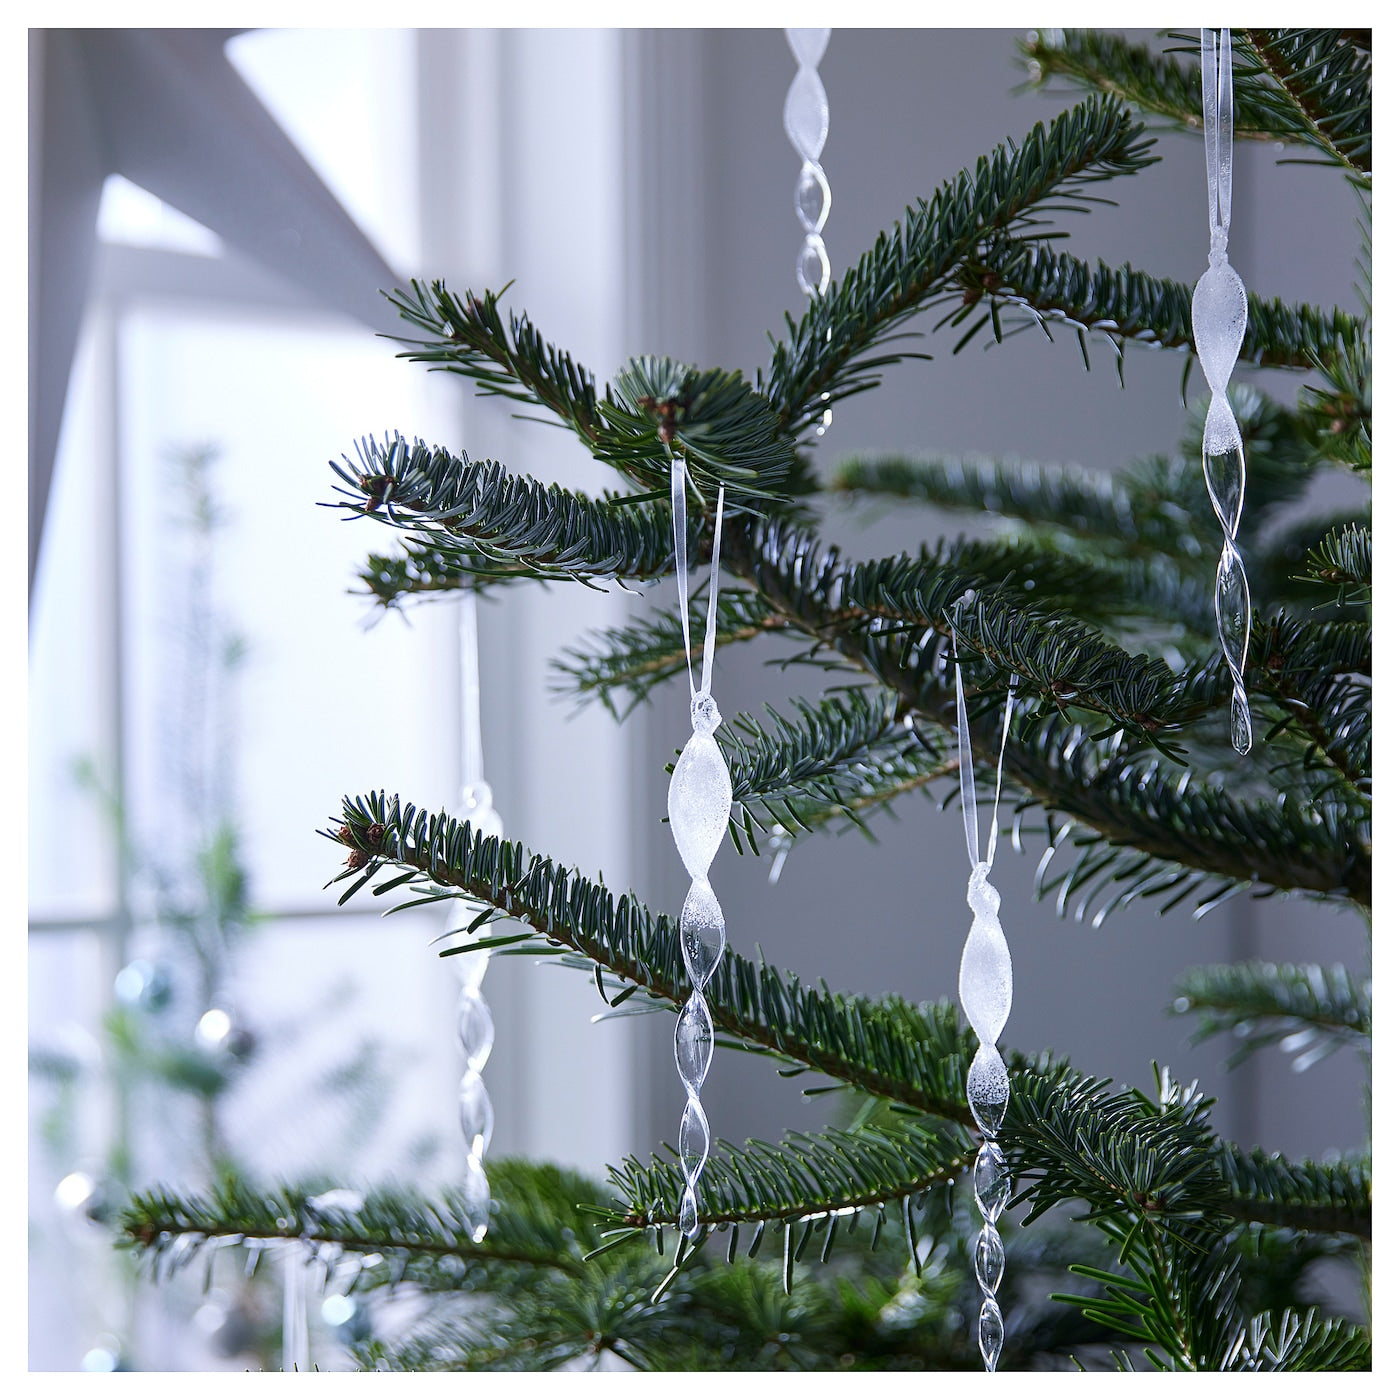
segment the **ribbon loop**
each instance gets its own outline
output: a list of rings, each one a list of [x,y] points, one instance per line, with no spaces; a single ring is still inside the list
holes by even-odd
[[[710,695],[714,652],[716,643],[717,603],[724,502],[724,486],[720,487],[717,499],[715,529],[710,569],[706,632],[704,637],[701,682],[697,690],[693,668],[687,583],[688,561],[686,510],[686,470],[683,457],[675,456],[671,464],[672,521],[681,624],[691,696]]]
[[[956,650],[956,633],[953,644],[954,656],[957,725],[959,752],[959,778],[960,802],[970,863],[975,871],[982,862],[978,854],[980,843],[978,830],[973,762],[961,669]],[[996,774],[994,798],[985,864],[989,870],[994,860],[998,831],[998,812],[1003,779],[1004,757],[1016,688],[1020,677],[1013,672],[1009,680],[1006,706],[1003,720]]]
[[[1213,250],[1223,252],[1228,239],[1231,214],[1234,117],[1231,38],[1229,29],[1214,30],[1202,28],[1201,36],[1202,107],[1208,183],[1208,219]]]
[[[672,457],[671,473],[672,520],[676,573],[680,605],[680,618],[691,694],[693,698],[697,694],[692,664],[689,619],[689,602],[687,590],[688,560],[685,492],[686,488],[686,475],[684,459],[677,455]]]

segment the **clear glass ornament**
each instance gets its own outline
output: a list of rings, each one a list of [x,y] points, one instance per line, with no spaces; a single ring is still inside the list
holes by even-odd
[[[1196,353],[1212,395],[1201,442],[1203,474],[1224,538],[1217,574],[1215,601],[1220,645],[1232,679],[1230,740],[1237,751],[1247,753],[1252,745],[1252,728],[1244,682],[1250,623],[1249,592],[1242,559],[1235,544],[1244,500],[1246,475],[1242,436],[1228,400],[1228,385],[1242,345],[1249,315],[1246,288],[1228,260],[1233,158],[1233,98],[1230,30],[1201,29],[1202,110],[1205,139],[1210,246],[1208,266],[1193,289],[1192,324]]]
[[[831,193],[829,184],[821,167],[810,162],[804,161],[794,194],[795,208],[800,222],[807,234],[819,234],[824,226],[829,215],[831,204]]]
[[[993,1297],[985,1297],[979,1314],[978,1325],[979,1348],[987,1371],[994,1372],[1004,1343],[1004,1322],[999,1306]]]
[[[687,1089],[697,1093],[708,1072],[713,1052],[713,1022],[705,1000],[697,993],[692,993],[679,1017],[675,1034],[675,1056],[678,1072]]]
[[[824,243],[818,235],[809,235],[800,249],[797,264],[797,276],[800,287],[807,296],[815,296],[824,291],[830,280],[830,265]]]
[[[681,921],[683,958],[693,985],[703,987],[715,971],[726,944],[725,924],[722,910],[708,880],[702,877],[694,880],[683,907]]]
[[[466,1066],[458,1086],[458,1116],[467,1153],[460,1182],[464,1216],[472,1239],[479,1243],[488,1232],[490,1213],[490,1188],[483,1161],[494,1130],[494,1108],[482,1074],[494,1047],[494,1021],[481,989],[489,964],[489,949],[469,949],[450,958],[461,983],[455,1025]],[[469,595],[460,602],[460,650],[463,727],[463,786],[459,815],[479,836],[500,838],[504,833],[503,821],[495,809],[493,791],[483,776],[483,756],[480,719],[480,688],[475,599]],[[450,916],[449,936],[459,936],[464,913],[459,905]]]
[[[975,1274],[982,1291],[989,1296],[995,1294],[1003,1275],[1005,1260],[1004,1246],[995,1227],[989,1222],[983,1226],[975,1245]]]
[[[1009,1097],[1009,1079],[1004,1062],[994,1046],[980,1044],[969,1070],[967,1081],[967,1092],[969,1104],[979,1128],[986,1137],[994,1139],[1003,1121]]]
[[[960,775],[960,798],[971,870],[966,898],[974,919],[963,950],[959,976],[960,1001],[980,1044],[967,1073],[966,1090],[969,1107],[984,1139],[973,1165],[973,1191],[984,1223],[973,1246],[976,1279],[983,1294],[977,1326],[978,1346],[987,1372],[995,1371],[1004,1341],[1004,1323],[995,1295],[1003,1276],[1006,1252],[995,1225],[1011,1197],[1011,1178],[1006,1158],[995,1140],[1006,1114],[1010,1093],[1009,1075],[995,1044],[1008,1019],[1012,1003],[1012,963],[999,918],[1000,895],[989,880],[996,847],[1003,761],[1018,677],[1011,676],[1004,715],[991,824],[985,860],[980,858],[973,761],[962,678],[955,652],[954,664]],[[967,594],[963,604],[974,602],[974,595]]]
[[[678,1018],[675,1036],[675,1063],[688,1097],[680,1125],[679,1152],[685,1181],[678,1210],[678,1227],[693,1240],[701,1231],[697,1185],[709,1152],[710,1130],[699,1096],[713,1056],[714,1024],[702,991],[721,959],[726,939],[724,915],[708,878],[709,868],[727,831],[733,788],[725,759],[713,735],[723,720],[711,692],[724,501],[723,487],[717,497],[706,630],[700,683],[697,687],[691,662],[685,511],[686,476],[683,458],[672,459],[672,515],[681,622],[691,691],[692,734],[674,767],[666,801],[673,838],[692,882],[680,915],[680,948],[693,990]]]
[[[829,132],[829,104],[817,68],[829,40],[830,28],[787,28],[784,33],[799,68],[786,94],[783,115],[785,133],[803,161],[794,196],[797,215],[805,236],[796,261],[797,280],[804,295],[812,298],[823,294],[830,284],[831,266],[821,234],[831,208],[831,190],[819,160]]]

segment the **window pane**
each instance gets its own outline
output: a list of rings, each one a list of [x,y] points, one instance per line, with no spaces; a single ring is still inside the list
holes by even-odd
[[[211,536],[211,609],[247,647],[230,694],[219,760],[226,760],[256,906],[324,908],[335,896],[320,891],[338,863],[337,852],[315,832],[336,817],[341,797],[393,782],[424,805],[446,804],[455,798],[455,775],[440,755],[452,751],[453,614],[449,608],[416,608],[410,627],[401,616],[380,617],[367,598],[350,594],[367,553],[393,547],[386,530],[317,504],[336,499],[327,459],[352,451],[357,438],[401,425],[431,433],[423,379],[396,363],[382,342],[356,328],[293,326],[270,320],[150,309],[130,316],[122,342],[128,416],[124,441],[129,686],[127,716],[132,817],[148,840],[164,841],[176,806],[170,746],[179,737],[171,716],[179,628],[189,600],[179,594],[171,450],[212,442],[217,452],[209,483],[224,522]]]
[[[416,69],[413,30],[260,29],[235,37],[227,47],[228,57],[319,175],[392,266],[409,271],[417,267]]]
[[[108,477],[111,448],[99,390],[100,347],[107,333],[102,319],[89,317],[74,364],[41,547],[29,631],[28,869],[31,918],[101,917],[112,911],[116,900],[114,828],[91,789],[77,777],[80,764],[109,786],[113,778],[110,580],[112,554],[111,493]]]

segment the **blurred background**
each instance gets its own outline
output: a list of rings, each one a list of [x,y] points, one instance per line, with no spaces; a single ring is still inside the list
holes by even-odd
[[[383,787],[432,810],[458,803],[461,745],[458,605],[435,601],[386,617],[354,590],[356,566],[390,535],[335,512],[331,467],[363,437],[395,430],[588,490],[612,484],[574,440],[394,358],[395,319],[376,291],[417,276],[497,290],[604,380],[628,355],[652,352],[753,373],[786,312],[798,313],[795,157],[780,118],[794,63],[780,30],[30,30],[29,1361],[31,1370],[279,1367],[280,1276],[231,1270],[154,1289],[112,1252],[102,1224],[129,1188],[208,1182],[222,1167],[351,1187],[390,1177],[431,1188],[457,1172],[455,974],[433,954],[441,913],[409,911],[384,921],[368,894],[337,907],[338,850],[320,837],[346,795]],[[1227,1073],[1220,1044],[1189,1045],[1190,1024],[1167,1014],[1173,980],[1193,964],[1254,956],[1369,965],[1365,925],[1305,900],[1232,901],[1201,919],[1129,907],[1098,928],[1033,902],[1035,840],[997,864],[1018,989],[1007,1038],[1028,1051],[1052,1045],[1092,1072],[1148,1087],[1155,1058],[1219,1098],[1219,1129],[1246,1144],[1310,1155],[1359,1143],[1370,1129],[1362,1065],[1342,1055],[1309,1067],[1272,1050]],[[689,732],[680,686],[622,725],[553,696],[548,660],[585,631],[674,600],[670,584],[652,598],[562,586],[498,591],[479,611],[485,766],[507,834],[663,909],[678,909],[687,883],[665,826],[666,765]],[[916,797],[865,839],[815,837],[793,849],[774,883],[767,863],[723,849],[713,872],[736,948],[851,992],[954,996],[967,871],[958,814]],[[1185,429],[1178,356],[1129,351],[1121,386],[1110,350],[1027,335],[952,356],[952,336],[836,412],[817,461],[868,448],[982,452],[1111,470],[1138,454],[1173,451]],[[1026,93],[1012,30],[835,30],[820,69],[832,111],[823,163],[834,193],[825,235],[835,277],[912,203],[995,145],[1072,103],[1069,94]],[[673,1140],[682,1105],[665,1017],[592,1021],[602,1003],[578,973],[502,958],[486,978],[497,1042],[485,1075],[497,1110],[492,1154],[525,1153],[602,1174],[605,1164]],[[1277,151],[1238,152],[1230,257],[1254,292],[1356,308],[1357,211],[1335,170],[1276,165]],[[1205,263],[1202,157],[1196,140],[1166,134],[1159,162],[1073,230],[1073,251],[1190,281]],[[802,1094],[759,1059],[720,1052],[704,1095],[720,1138],[819,1126],[840,1105]],[[820,689],[820,673],[777,669],[756,645],[719,654],[714,689],[727,716]],[[857,553],[883,553],[974,526],[919,508],[875,515],[832,507],[823,533]],[[315,1363],[336,1367],[336,1341],[361,1324],[333,1289],[311,1300]],[[1297,385],[1236,372],[1290,398]]]

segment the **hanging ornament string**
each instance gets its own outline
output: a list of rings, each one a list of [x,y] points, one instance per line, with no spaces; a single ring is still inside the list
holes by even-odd
[[[692,882],[681,912],[680,933],[682,955],[693,989],[680,1014],[675,1033],[675,1062],[687,1095],[679,1133],[679,1153],[685,1181],[678,1212],[679,1229],[693,1240],[700,1234],[697,1184],[709,1152],[711,1132],[698,1095],[711,1063],[714,1037],[713,1021],[702,990],[718,964],[725,945],[725,920],[707,873],[726,832],[732,800],[731,778],[714,734],[722,719],[710,692],[714,651],[724,491],[721,486],[716,505],[707,617],[700,682],[696,687],[691,651],[687,583],[686,470],[683,458],[673,455],[671,465],[673,526],[681,621],[691,695],[692,734],[674,767],[668,793],[668,812],[673,838]]]
[[[980,858],[972,755],[962,678],[953,639],[961,805],[971,869],[966,900],[974,915],[960,963],[959,994],[964,1012],[980,1043],[966,1080],[967,1100],[984,1140],[973,1167],[974,1192],[983,1223],[975,1244],[975,1274],[983,1296],[977,1327],[978,1344],[987,1372],[995,1371],[1004,1338],[1004,1323],[995,1295],[1003,1274],[1004,1250],[996,1224],[1010,1196],[1010,1178],[1006,1160],[996,1140],[1009,1101],[1009,1078],[995,1044],[1008,1019],[1012,998],[1012,962],[999,919],[1000,895],[989,878],[996,847],[1004,755],[1018,676],[1010,677],[999,752],[994,799],[985,861]]]
[[[1202,108],[1205,139],[1210,244],[1209,267],[1194,287],[1192,317],[1196,353],[1211,391],[1202,444],[1203,471],[1212,504],[1225,536],[1216,575],[1215,602],[1219,641],[1232,678],[1231,737],[1235,750],[1246,754],[1252,745],[1252,727],[1244,681],[1244,666],[1249,642],[1251,602],[1244,564],[1235,542],[1242,511],[1246,477],[1242,435],[1227,398],[1227,386],[1241,347],[1247,323],[1247,296],[1243,283],[1229,263],[1227,250],[1232,194],[1233,123],[1232,60],[1230,30],[1201,29]]]
[[[494,1128],[494,1109],[481,1074],[494,1045],[494,1021],[481,989],[489,962],[489,950],[474,949],[457,954],[451,959],[462,981],[457,1010],[457,1032],[466,1063],[458,1091],[459,1119],[467,1150],[462,1186],[465,1215],[473,1240],[480,1243],[488,1230],[491,1190],[483,1162]],[[480,835],[500,837],[504,831],[502,820],[494,808],[492,789],[485,781],[481,734],[479,660],[475,595],[468,591],[459,602],[463,788],[460,814]],[[460,913],[452,916],[449,936],[460,933]]]

